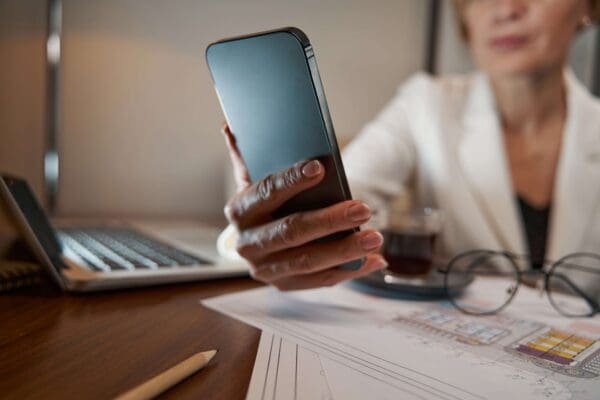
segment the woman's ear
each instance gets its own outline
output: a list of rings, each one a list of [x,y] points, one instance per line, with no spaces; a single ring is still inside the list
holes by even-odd
[[[581,2],[583,7],[582,14],[578,27],[578,30],[590,28],[594,24],[593,20],[591,16],[592,12],[592,4],[591,0],[586,0],[588,1]]]
[[[581,29],[585,29],[589,28],[593,26],[593,23],[592,18],[588,15],[584,15],[581,19],[578,28]]]
[[[457,28],[460,36],[466,44],[469,40],[469,34],[468,29],[465,18],[465,9],[469,2],[462,0],[456,0],[453,2],[454,8],[454,14]]]

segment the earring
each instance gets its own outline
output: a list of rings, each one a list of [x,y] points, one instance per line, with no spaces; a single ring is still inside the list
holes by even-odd
[[[584,28],[588,28],[592,26],[593,25],[592,20],[592,19],[588,16],[587,15],[583,17],[581,21],[581,24]]]

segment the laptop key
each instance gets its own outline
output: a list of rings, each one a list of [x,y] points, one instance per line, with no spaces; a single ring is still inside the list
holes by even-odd
[[[111,270],[111,267],[104,262],[85,247],[78,242],[69,235],[62,232],[58,234],[64,246],[66,246],[86,261],[86,262],[92,269],[107,272]]]
[[[123,258],[132,263],[135,268],[146,268],[155,269],[159,266],[155,261],[135,251],[129,247],[111,237],[100,230],[90,232],[91,236],[106,246]]]
[[[73,228],[62,231],[63,235],[69,238],[102,264],[100,269],[117,270],[125,269],[129,270],[150,268],[151,269],[211,264],[209,262],[184,252],[132,230],[120,228],[93,228],[81,229]]]

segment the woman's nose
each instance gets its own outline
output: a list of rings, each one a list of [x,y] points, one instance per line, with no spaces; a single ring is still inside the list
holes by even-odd
[[[509,22],[521,19],[526,13],[529,6],[528,3],[531,0],[493,0],[495,4],[494,5],[494,21],[498,23]]]

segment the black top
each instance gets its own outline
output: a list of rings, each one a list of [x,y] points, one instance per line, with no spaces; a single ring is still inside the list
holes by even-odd
[[[519,206],[526,235],[529,254],[531,257],[531,267],[534,269],[541,269],[544,265],[543,261],[545,257],[550,210],[550,206],[540,209],[531,205],[519,196],[517,196]]]

